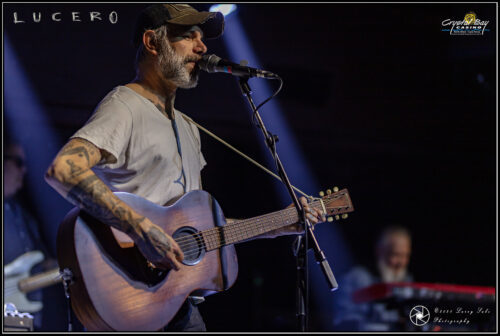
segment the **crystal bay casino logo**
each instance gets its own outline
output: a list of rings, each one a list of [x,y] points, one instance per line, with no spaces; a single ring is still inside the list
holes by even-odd
[[[445,19],[442,23],[442,31],[449,32],[450,35],[484,35],[484,31],[490,31],[486,28],[489,22],[481,20],[477,17],[476,13],[471,11],[466,14],[463,20],[457,21],[449,19]]]

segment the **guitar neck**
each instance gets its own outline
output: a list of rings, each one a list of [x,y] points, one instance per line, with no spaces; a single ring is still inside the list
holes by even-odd
[[[19,281],[18,286],[20,291],[26,293],[62,282],[62,277],[60,273],[59,268],[55,268],[55,269],[42,273],[30,277]]]
[[[202,232],[203,237],[205,242],[207,251],[213,250],[227,245],[236,244],[261,235],[280,228],[299,222],[297,211],[295,206],[264,215],[242,220],[235,221],[222,227],[218,227],[208,230]],[[321,207],[320,202],[316,201],[309,205],[313,207]]]

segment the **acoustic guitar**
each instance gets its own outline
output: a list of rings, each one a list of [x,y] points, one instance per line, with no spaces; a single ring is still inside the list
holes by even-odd
[[[143,256],[128,236],[122,232],[100,222],[77,208],[70,211],[60,226],[57,240],[59,264],[62,270],[68,268],[73,274],[73,280],[68,287],[74,312],[88,331],[158,331],[171,320],[189,295],[205,296],[228,289],[233,285],[237,277],[238,267],[234,244],[238,243],[299,221],[296,208],[289,208],[253,218],[226,223],[222,210],[215,199],[205,191],[197,190],[185,194],[172,205],[160,206],[130,193],[114,192],[117,196],[135,210],[163,228],[165,232],[173,237],[184,253],[184,259],[179,271],[156,269]],[[329,216],[347,213],[354,210],[347,189],[342,189],[310,204],[314,207],[323,208]]]

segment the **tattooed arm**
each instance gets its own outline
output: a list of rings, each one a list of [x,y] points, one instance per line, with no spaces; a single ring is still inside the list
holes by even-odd
[[[46,181],[50,185],[69,201],[92,215],[99,220],[129,235],[133,240],[143,255],[154,264],[160,267],[178,269],[183,258],[183,254],[176,242],[158,226],[136,212],[124,202],[119,199],[94,173],[91,168],[102,160],[105,155],[100,149],[84,139],[74,138],[63,147],[56,157],[46,173],[45,177]]]

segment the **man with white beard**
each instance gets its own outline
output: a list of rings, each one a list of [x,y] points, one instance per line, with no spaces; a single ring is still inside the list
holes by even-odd
[[[372,273],[368,268],[361,266],[355,267],[342,277],[338,293],[334,298],[334,317],[333,321],[336,330],[349,331],[391,331],[399,319],[399,311],[387,309],[385,303],[353,303],[352,294],[357,290],[379,283],[413,282],[413,278],[408,272],[411,250],[411,235],[406,228],[398,226],[391,226],[382,231],[375,246],[376,268]]]
[[[397,282],[404,282],[409,280],[409,276],[407,275],[411,252],[411,237],[407,229],[399,227],[392,227],[383,232],[377,244],[376,252],[378,269],[382,282],[386,283]]]

